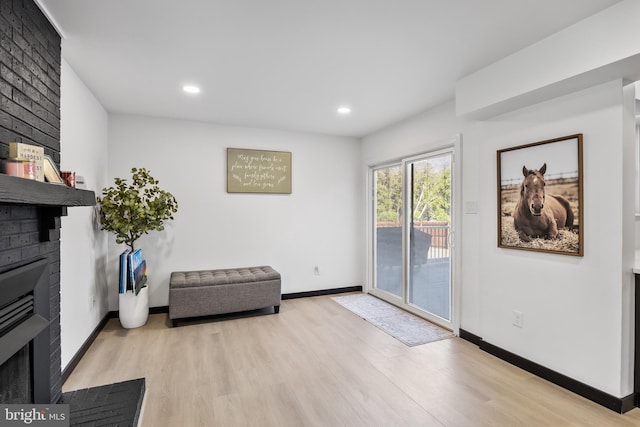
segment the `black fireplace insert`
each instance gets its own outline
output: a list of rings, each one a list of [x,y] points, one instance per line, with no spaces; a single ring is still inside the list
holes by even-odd
[[[49,403],[49,386],[50,380],[49,366],[50,362],[48,334],[44,333],[49,327],[49,288],[48,284],[49,264],[47,259],[42,259],[0,274],[0,403]]]

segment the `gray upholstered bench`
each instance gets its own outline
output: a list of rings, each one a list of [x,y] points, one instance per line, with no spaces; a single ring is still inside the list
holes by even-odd
[[[231,313],[252,310],[273,306],[275,313],[278,313],[281,299],[281,277],[279,273],[268,266],[198,271],[176,272],[171,273],[169,288],[169,317],[172,322],[172,326],[176,326],[177,319]]]

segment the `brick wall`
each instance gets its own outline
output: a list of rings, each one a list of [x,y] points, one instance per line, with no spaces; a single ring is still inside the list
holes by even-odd
[[[60,98],[61,38],[32,0],[0,0],[0,157],[6,157],[8,153],[8,142],[15,141],[39,145],[45,147],[45,153],[49,155],[59,164],[60,143]]]
[[[58,166],[60,157],[60,74],[61,42],[60,37],[32,0],[0,0],[0,157],[6,158],[8,154],[8,143],[14,141],[42,146]],[[50,291],[50,390],[51,402],[57,402],[61,395],[60,306],[60,267],[59,232],[48,233],[54,238],[43,242],[39,229],[44,223],[59,228],[61,211],[30,206],[0,204],[0,273],[44,257],[49,260],[51,276],[49,281]]]

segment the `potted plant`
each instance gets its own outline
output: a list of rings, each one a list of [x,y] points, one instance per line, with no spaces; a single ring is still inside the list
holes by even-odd
[[[115,178],[115,185],[102,189],[102,198],[97,197],[100,229],[109,231],[115,234],[117,244],[126,244],[131,254],[136,251],[135,243],[143,234],[147,234],[151,231],[163,231],[165,221],[173,219],[173,214],[177,212],[178,205],[174,196],[170,193],[161,189],[158,181],[154,179],[146,168],[131,168],[131,183],[122,178]],[[145,284],[138,292],[121,287],[119,297],[119,315],[122,326],[126,328],[132,328],[145,325],[148,315],[148,290]],[[123,274],[121,263],[121,275]]]

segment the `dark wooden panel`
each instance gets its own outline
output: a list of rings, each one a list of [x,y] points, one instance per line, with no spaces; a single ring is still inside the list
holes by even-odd
[[[39,206],[94,206],[96,203],[95,193],[93,191],[70,188],[64,185],[47,183],[5,175],[0,175],[0,203],[23,204],[29,204]]]

